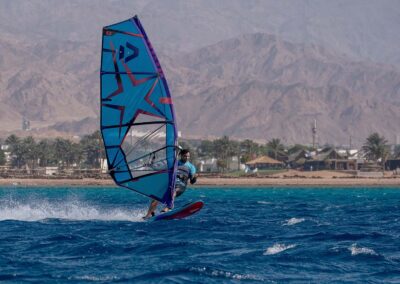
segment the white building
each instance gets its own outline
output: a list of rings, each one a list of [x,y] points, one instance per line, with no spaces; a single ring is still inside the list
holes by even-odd
[[[3,151],[5,155],[6,163],[10,162],[11,160],[11,154],[9,145],[1,145],[1,150]]]
[[[101,167],[101,171],[102,173],[106,173],[108,172],[108,168],[107,159],[101,159],[100,165]]]
[[[246,165],[240,163],[239,158],[238,156],[234,156],[228,159],[228,166],[227,164],[228,170],[233,171],[241,170],[244,171],[246,167]]]
[[[45,175],[49,176],[54,175],[58,173],[58,167],[56,166],[47,166],[49,167],[44,167],[45,171]]]
[[[202,160],[200,161],[199,172],[216,172],[218,169],[217,164],[217,160],[216,158],[212,158],[210,159]]]

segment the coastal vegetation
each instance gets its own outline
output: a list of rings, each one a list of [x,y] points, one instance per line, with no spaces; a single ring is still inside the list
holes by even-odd
[[[282,154],[284,152],[285,148],[286,147],[282,144],[280,139],[278,138],[274,138],[267,143],[268,152],[269,156],[272,156],[276,161],[278,158],[278,154]]]
[[[4,165],[6,163],[6,159],[4,151],[1,149],[0,150],[0,166]]]
[[[356,170],[362,167],[356,161],[362,159],[383,169],[386,161],[400,158],[400,145],[394,145],[391,150],[385,137],[373,132],[366,140],[360,150],[343,149],[331,145],[315,150],[312,146],[299,144],[291,145],[285,145],[280,138],[272,138],[266,143],[258,143],[250,139],[240,141],[232,139],[227,136],[211,140],[180,139],[179,143],[181,147],[190,149],[192,162],[199,168],[208,162],[213,163],[215,167],[201,170],[208,172],[232,173],[233,176],[243,174],[244,165],[253,172],[260,160],[271,164],[266,168],[259,168],[258,174],[287,169],[316,170],[327,169]],[[31,172],[38,168],[55,167],[62,170],[69,169],[84,169],[95,170],[99,173],[103,162],[106,158],[100,131],[96,131],[77,140],[73,140],[62,138],[37,140],[31,136],[22,138],[12,134],[4,140],[0,152],[0,165],[13,169],[19,169]]]
[[[53,140],[48,139],[44,139],[40,141],[36,141],[32,136],[21,138],[15,135],[11,135],[5,139],[4,144],[8,147],[7,152],[9,152],[9,162],[12,168],[17,168],[26,167],[33,169],[40,167],[57,166],[63,168],[68,168],[73,165],[77,167],[99,168],[101,158],[105,158],[104,150],[101,139],[100,132],[97,131],[92,134],[84,136],[79,142],[72,142],[71,140],[63,138],[57,138]],[[1,161],[1,153],[0,155],[0,163]]]
[[[384,137],[375,132],[368,137],[367,138],[365,143],[362,148],[364,152],[367,159],[374,161],[382,160],[386,160],[389,155],[389,151],[388,142]]]

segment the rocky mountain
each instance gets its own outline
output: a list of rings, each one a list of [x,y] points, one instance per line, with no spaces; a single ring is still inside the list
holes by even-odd
[[[367,135],[374,131],[378,131],[390,139],[400,132],[400,74],[394,67],[368,62],[354,62],[345,57],[336,55],[319,46],[294,44],[266,34],[251,34],[228,40],[186,55],[176,62],[182,66],[179,73],[173,76],[180,78],[173,86],[176,92],[182,95],[175,100],[178,111],[179,125],[189,135],[207,134],[217,136],[226,135],[242,138],[270,139],[279,136],[289,143],[311,143],[311,124],[317,119],[319,143],[348,143],[350,135],[355,143],[361,144]]]
[[[214,137],[223,135],[264,140],[274,137],[281,137],[288,143],[310,143],[310,124],[317,118],[320,143],[347,143],[351,134],[353,143],[361,144],[370,131],[379,131],[391,141],[396,134],[400,134],[399,97],[400,35],[397,31],[400,24],[400,6],[397,1],[306,1],[222,0],[218,1],[144,0],[100,0],[95,3],[89,0],[54,1],[50,0],[22,0],[0,1],[0,136],[5,136],[20,129],[23,116],[31,122],[32,134],[39,136],[72,135],[88,133],[98,128],[99,98],[100,31],[102,26],[139,14],[154,45],[168,79],[175,101],[179,126],[185,136],[200,137]]]
[[[0,79],[0,117],[2,122],[0,130],[9,131],[20,129],[22,117],[24,117],[32,122],[32,126],[37,128],[47,126],[59,122],[88,117],[95,117],[98,113],[98,100],[94,100],[94,96],[98,89],[98,74],[94,71],[98,70],[98,64],[93,60],[99,52],[89,45],[70,41],[58,42],[43,40],[32,42],[13,37],[2,37],[0,41],[0,47],[3,51],[0,60],[0,67],[2,71]]]
[[[316,44],[359,59],[371,59],[378,62],[400,66],[400,55],[398,51],[400,44],[400,33],[398,32],[400,24],[400,2],[396,0],[338,0],[334,1],[294,0],[277,1],[273,0],[190,0],[73,0],[65,1],[43,0],[0,0],[0,32],[21,36],[30,40],[45,39],[98,43],[102,27],[138,14],[145,26],[157,50],[166,49],[171,53],[182,51],[187,52],[244,34],[261,32],[276,35],[290,42]]]
[[[370,62],[356,62],[315,45],[294,44],[271,35],[258,33],[246,35],[219,43],[179,57],[171,58],[161,54],[176,106],[178,125],[186,137],[216,137],[224,135],[243,139],[248,138],[263,140],[279,137],[288,143],[311,143],[310,126],[316,118],[320,143],[347,143],[352,135],[353,144],[360,144],[371,131],[378,131],[390,139],[400,131],[400,74],[394,67]],[[97,128],[96,118],[98,111],[98,69],[86,61],[81,62],[68,58],[70,47],[70,55],[82,53],[82,46],[66,46],[64,51],[68,64],[62,65],[54,54],[46,52],[46,64],[40,65],[44,59],[38,60],[36,68],[47,66],[53,72],[35,72],[29,66],[7,80],[7,95],[2,99],[7,110],[16,113],[22,113],[44,132],[78,134],[92,131]],[[89,51],[78,58],[94,57]],[[20,127],[19,121],[15,120],[16,127]],[[89,66],[90,68],[80,68],[76,66]],[[60,73],[59,68],[66,71]]]

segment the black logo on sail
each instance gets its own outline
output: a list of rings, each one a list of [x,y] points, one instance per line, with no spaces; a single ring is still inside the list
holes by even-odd
[[[139,49],[135,46],[131,44],[128,42],[127,41],[125,47],[122,45],[120,45],[119,50],[119,60],[124,59],[125,63],[126,63],[135,58],[139,55]]]

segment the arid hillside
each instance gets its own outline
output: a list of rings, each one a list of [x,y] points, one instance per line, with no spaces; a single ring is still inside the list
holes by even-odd
[[[179,128],[185,137],[213,137],[228,135],[232,137],[265,140],[278,137],[287,143],[311,143],[311,124],[317,119],[319,143],[347,144],[351,137],[353,144],[358,145],[373,131],[379,131],[391,142],[400,134],[399,32],[400,18],[396,16],[400,8],[396,1],[338,1],[321,3],[304,1],[289,2],[281,1],[181,1],[177,0],[157,1],[99,0],[96,5],[88,0],[76,0],[56,2],[49,0],[21,1],[0,1],[0,120],[0,137],[12,133],[45,137],[63,135],[68,136],[81,135],[98,129],[99,99],[99,78],[101,27],[137,14],[141,17],[165,71],[174,98]],[[20,132],[23,118],[30,120],[31,132]]]

